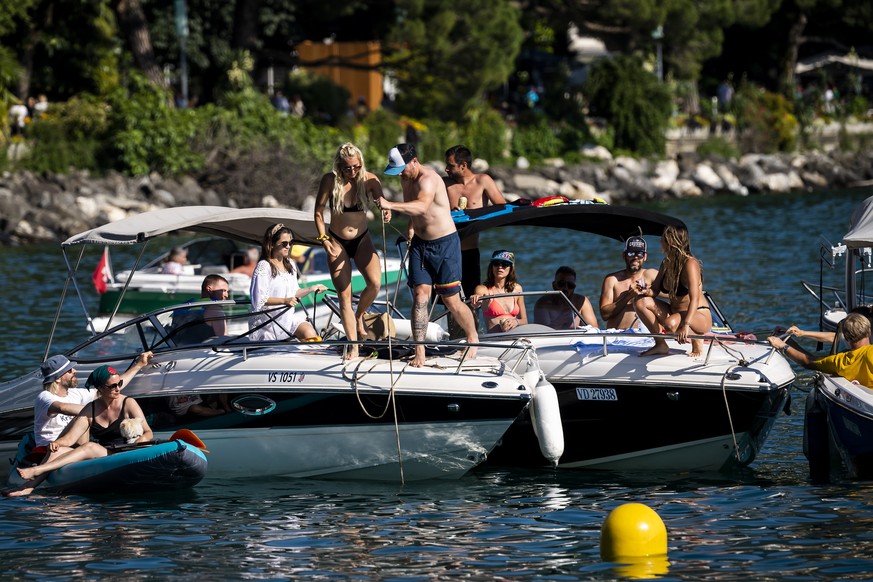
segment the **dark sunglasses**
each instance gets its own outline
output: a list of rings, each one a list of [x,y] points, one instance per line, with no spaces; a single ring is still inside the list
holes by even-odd
[[[646,253],[643,251],[626,251],[625,253],[627,257],[639,257],[639,258],[643,257]]]
[[[554,284],[556,288],[561,289],[575,289],[576,285],[575,283],[568,281],[555,281]]]
[[[491,264],[499,268],[508,268],[512,267],[512,263],[507,261],[495,261]]]
[[[120,389],[123,385],[124,382],[122,378],[122,380],[120,380],[116,383],[112,384],[106,384],[105,383],[104,388],[112,389],[116,389],[116,388]]]
[[[291,246],[292,242],[290,241],[282,241],[276,244],[279,244],[277,245],[283,248],[287,248]]]
[[[363,165],[358,165],[348,166],[344,166],[342,169],[343,172],[356,171],[357,171],[361,170],[362,166]]]

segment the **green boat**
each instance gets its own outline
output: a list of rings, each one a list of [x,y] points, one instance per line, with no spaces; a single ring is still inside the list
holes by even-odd
[[[250,274],[234,271],[245,263],[247,251],[252,247],[261,248],[253,233],[260,232],[257,239],[272,223],[281,222],[292,229],[297,244],[303,249],[299,262],[301,287],[320,283],[333,290],[325,253],[315,240],[317,233],[310,214],[295,210],[271,208],[235,209],[221,207],[202,206],[156,210],[129,217],[88,231],[89,244],[104,245],[104,253],[92,277],[100,295],[97,320],[101,329],[111,319],[146,313],[158,309],[187,302],[200,297],[203,278],[210,274],[220,274],[228,280],[231,299],[249,300]],[[109,253],[109,246],[142,244],[141,258],[150,240],[156,237],[181,230],[207,233],[214,236],[194,239],[180,245],[187,251],[188,262],[179,274],[162,273],[168,254],[168,249],[141,267],[135,264],[132,269],[114,274]],[[403,278],[402,261],[397,258],[380,257],[380,264],[383,268],[382,287],[395,284]],[[352,291],[357,294],[365,288],[364,276],[355,268],[352,279]],[[312,305],[315,296],[309,294],[301,302],[306,308]]]

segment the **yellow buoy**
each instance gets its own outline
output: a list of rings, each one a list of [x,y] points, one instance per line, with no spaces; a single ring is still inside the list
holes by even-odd
[[[608,515],[601,528],[601,559],[609,561],[618,561],[622,558],[633,558],[667,555],[667,538],[666,527],[658,514],[648,506],[638,503],[627,503],[616,508]]]

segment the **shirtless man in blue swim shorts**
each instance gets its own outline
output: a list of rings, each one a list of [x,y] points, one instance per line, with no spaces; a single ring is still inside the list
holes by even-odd
[[[444,181],[433,169],[420,164],[414,145],[400,143],[389,151],[389,162],[383,173],[388,175],[400,176],[404,202],[390,202],[383,197],[376,200],[381,209],[399,212],[410,216],[410,233],[414,232],[409,244],[409,284],[413,289],[412,331],[414,340],[424,342],[427,326],[428,305],[433,289],[440,295],[446,307],[464,331],[468,343],[479,343],[472,311],[460,300],[461,280],[461,254],[460,241],[451,214],[449,201]],[[425,347],[417,344],[412,366],[421,367],[425,361]],[[475,357],[475,348],[468,351],[468,357]]]

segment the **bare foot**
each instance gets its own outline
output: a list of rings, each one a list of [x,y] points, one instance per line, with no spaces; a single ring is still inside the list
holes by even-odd
[[[699,357],[703,354],[704,348],[704,344],[703,340],[692,340],[691,352],[689,353],[689,357]]]
[[[25,480],[28,481],[38,476],[36,473],[36,467],[28,468],[22,468],[18,467],[17,471],[20,477]]]
[[[424,346],[416,346],[414,359],[410,362],[410,366],[415,367],[423,367],[425,363],[426,358]]]
[[[343,354],[343,360],[350,360],[359,357],[359,348],[357,344],[354,344],[347,347]]]
[[[358,331],[358,338],[362,339],[366,339],[368,334],[362,318],[356,318]]]
[[[669,352],[669,348],[665,342],[656,340],[655,345],[651,348],[650,348],[639,354],[640,357],[651,356],[655,355],[668,354]]]
[[[476,347],[472,347],[467,350],[464,357],[464,360],[471,360],[475,358],[477,354],[477,349]]]
[[[31,487],[15,490],[3,491],[3,496],[7,497],[11,497],[26,496],[32,493],[34,489]]]

